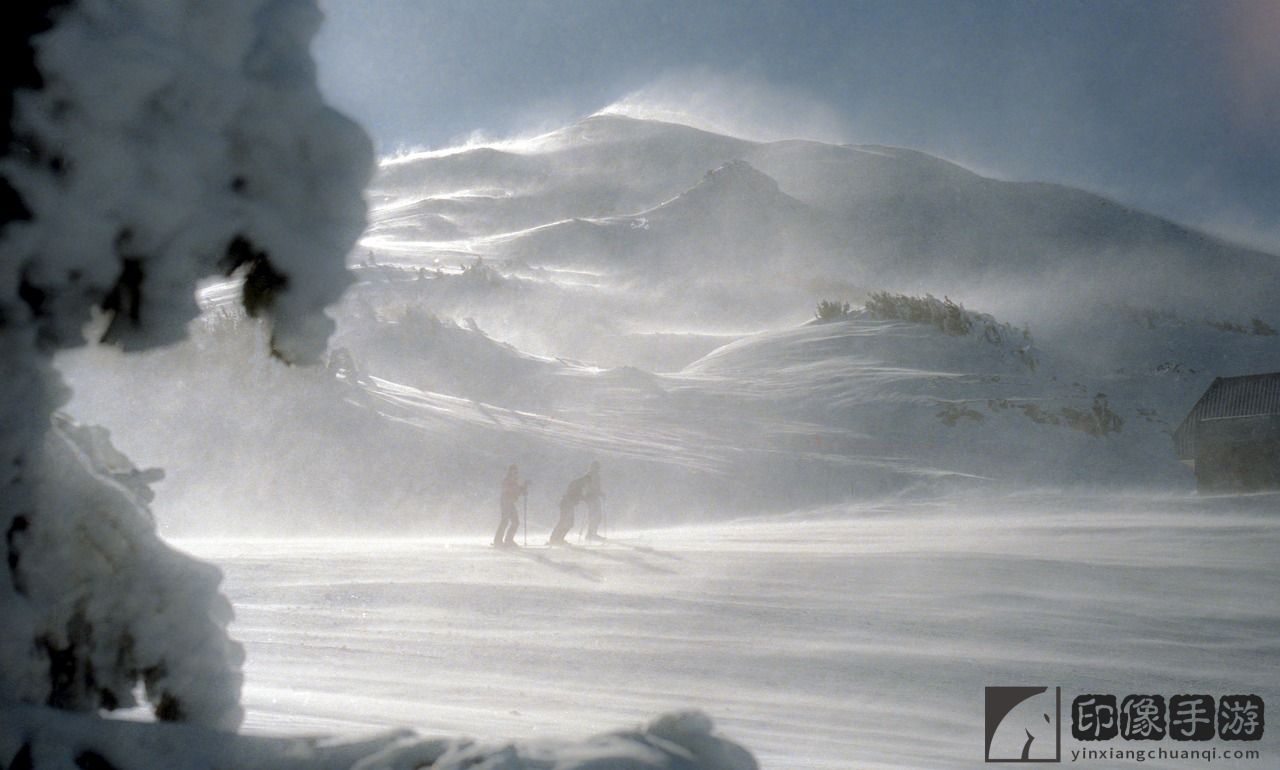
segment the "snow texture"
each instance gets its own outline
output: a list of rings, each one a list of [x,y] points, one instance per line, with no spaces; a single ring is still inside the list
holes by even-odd
[[[322,351],[333,323],[321,312],[348,284],[343,258],[364,225],[363,186],[372,170],[371,144],[358,127],[325,105],[316,88],[308,44],[321,18],[313,2],[252,0],[225,3],[85,0],[70,3],[31,3],[9,29],[16,65],[5,78],[4,203],[0,271],[0,358],[3,362],[0,529],[5,533],[6,577],[0,588],[0,698],[82,711],[132,706],[139,685],[159,718],[230,729],[240,724],[241,647],[226,636],[232,610],[218,591],[219,571],[161,543],[146,503],[154,473],[138,472],[110,447],[103,434],[50,416],[69,397],[49,359],[57,349],[83,344],[83,327],[97,312],[106,315],[105,338],[133,350],[180,340],[198,308],[193,296],[198,278],[235,270],[244,276],[241,299],[247,312],[270,319],[272,353],[288,361],[307,361]]]
[[[939,500],[850,503],[713,525],[613,532],[604,546],[537,548],[532,525],[528,549],[489,548],[496,510],[468,536],[183,539],[181,546],[222,565],[246,650],[245,734],[359,735],[393,726],[525,743],[545,735],[586,736],[600,725],[628,725],[670,709],[700,708],[770,770],[972,770],[982,765],[983,686],[1026,681],[1063,686],[1064,762],[1068,759],[1071,693],[1205,692],[1274,693],[1280,686],[1279,494],[1226,497],[1087,493],[955,494]],[[1211,766],[1255,770],[1267,763],[1223,759]],[[1132,760],[1089,763],[1101,770],[1132,768]],[[1183,769],[1206,763],[1150,761],[1148,766]]]

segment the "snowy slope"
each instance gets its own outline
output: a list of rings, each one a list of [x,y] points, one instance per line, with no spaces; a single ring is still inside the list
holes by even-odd
[[[467,530],[492,503],[495,470],[517,461],[537,480],[534,507],[551,512],[563,485],[596,457],[604,461],[622,521],[678,522],[886,495],[939,494],[968,486],[1188,487],[1192,477],[1173,457],[1168,435],[1214,376],[1280,369],[1280,336],[1252,333],[1280,323],[1266,303],[1278,275],[1273,257],[1246,252],[1079,191],[990,180],[943,160],[907,150],[800,142],[753,143],[672,124],[598,115],[535,138],[384,160],[372,186],[373,224],[351,258],[357,282],[335,308],[330,371],[303,373],[263,362],[251,323],[233,318],[224,301],[237,290],[212,287],[203,295],[212,323],[184,348],[152,354],[131,381],[108,351],[88,350],[64,358],[83,420],[107,425],[136,462],[170,469],[158,492],[163,526],[207,529],[198,512],[210,498],[257,530],[367,526],[388,530]],[[894,285],[951,297],[1032,332],[1034,370],[1011,343],[863,314],[835,324],[804,326],[818,298],[858,299]],[[141,405],[120,404],[112,393],[131,386],[162,393],[145,407],[193,430],[166,437],[138,429]],[[230,375],[244,357],[257,361],[248,374]],[[173,372],[201,388],[173,390]],[[1156,254],[1169,270],[1146,270]]]
[[[695,185],[657,206],[630,216],[567,220],[492,240],[494,256],[531,263],[604,269],[661,284],[672,278],[759,281],[760,271],[767,270],[784,277],[800,266],[794,263],[803,253],[811,260],[814,251],[832,253],[835,241],[821,239],[832,227],[827,217],[781,192],[777,183],[742,159],[710,169]]]
[[[1279,257],[1237,247],[1090,193],[1061,186],[996,180],[920,152],[879,146],[832,145],[809,141],[751,142],[667,123],[600,114],[537,138],[384,160],[374,184],[372,224],[353,261],[434,270],[418,288],[418,302],[439,315],[473,318],[494,336],[540,355],[576,357],[605,365],[631,364],[676,369],[697,356],[631,347],[637,335],[757,332],[802,322],[817,298],[859,299],[877,288],[950,297],[1046,335],[1063,331],[1055,346],[1074,351],[1120,308],[1176,313],[1185,319],[1280,325],[1271,298],[1280,292]],[[1124,368],[1135,339],[1106,340],[1113,358],[1078,362],[1092,372]],[[462,287],[452,274],[483,257],[502,280]]]
[[[738,219],[768,222],[775,239],[782,235],[810,260],[799,268],[799,278],[951,295],[992,304],[1010,289],[1058,304],[1064,294],[1096,302],[1124,297],[1139,304],[1191,304],[1201,311],[1217,302],[1202,291],[1210,277],[1242,312],[1262,313],[1277,290],[1276,257],[1235,246],[1087,192],[1055,185],[997,181],[917,151],[873,146],[840,146],[804,141],[752,143],[672,124],[601,114],[541,137],[502,146],[384,161],[373,189],[387,204],[375,207],[366,246],[404,258],[429,259],[462,245],[466,253],[492,256],[515,250],[524,259],[545,265],[593,248],[614,259],[643,261],[645,252],[703,253],[699,265],[705,274],[735,267],[719,250],[699,248],[710,232],[731,243],[748,232],[717,230],[714,222],[684,227],[687,242],[651,246],[645,238],[610,237],[600,218],[635,217],[695,187],[705,173],[731,162],[745,163],[776,181],[782,193],[805,204],[802,211],[753,194],[726,193],[719,208],[733,208]],[[538,236],[524,248],[504,245],[531,232]]]
[[[594,117],[539,137],[492,146],[410,155],[385,161],[370,190],[375,202],[371,236],[382,233],[382,207],[403,205],[404,200],[420,201],[424,209],[454,217],[471,237],[509,232],[574,217],[595,217],[634,213],[677,195],[708,170],[739,156],[750,143],[681,126],[608,117]]]
[[[980,332],[954,337],[934,327],[859,314],[842,321],[744,336],[675,373],[655,374],[632,367],[598,368],[575,361],[534,357],[460,324],[394,308],[388,315],[348,327],[335,340],[351,363],[324,371],[298,371],[266,361],[250,375],[233,372],[226,362],[256,355],[251,327],[196,334],[199,353],[176,350],[149,355],[142,363],[152,374],[191,369],[205,395],[177,392],[153,397],[147,408],[162,422],[182,422],[190,429],[175,437],[129,427],[117,431],[117,440],[139,463],[169,468],[157,494],[172,531],[204,531],[233,521],[258,532],[356,527],[391,532],[478,531],[493,504],[496,473],[514,460],[535,480],[530,509],[541,519],[549,518],[564,484],[595,458],[603,461],[616,522],[635,526],[717,519],[747,511],[778,512],[849,499],[945,494],[969,488],[1096,486],[1187,489],[1192,478],[1173,456],[1168,435],[1212,375],[1192,358],[1175,368],[1083,377],[1051,351],[1026,351],[1022,338],[993,341]],[[1225,339],[1202,350],[1260,364],[1277,363],[1274,338],[1218,332],[1202,325],[1207,335]],[[93,367],[101,384],[129,382],[107,351],[87,351],[70,373]],[[107,389],[84,388],[77,403],[82,412],[103,417],[120,408]],[[210,498],[219,500],[224,519],[210,523],[198,514]],[[226,392],[236,393],[237,412],[218,404]]]
[[[586,735],[606,724],[632,724],[659,710],[694,706],[712,712],[724,734],[748,744],[766,770],[971,768],[982,765],[982,687],[1013,682],[1063,686],[1064,710],[1076,692],[1183,692],[1192,685],[1213,692],[1275,692],[1280,685],[1275,633],[1280,583],[1273,554],[1280,544],[1275,498],[1234,501],[1161,496],[961,497],[934,503],[841,506],[770,521],[629,533],[605,547],[497,552],[474,539],[183,541],[183,546],[226,567],[228,593],[239,609],[235,631],[247,647],[246,726],[252,732],[360,735],[387,726],[409,726],[430,733],[468,732],[486,741]],[[1165,769],[1204,766],[1199,762],[1150,762]],[[1258,762],[1214,761],[1213,766],[1253,768]],[[1064,762],[1074,747],[1064,723]],[[529,541],[541,540],[547,523],[540,520]],[[1133,763],[1090,762],[1105,770]]]

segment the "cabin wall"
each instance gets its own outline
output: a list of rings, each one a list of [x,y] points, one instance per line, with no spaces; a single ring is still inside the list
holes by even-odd
[[[1254,491],[1268,489],[1280,489],[1280,415],[1243,418],[1225,418],[1199,421],[1197,434],[1195,470],[1198,491],[1216,492]]]

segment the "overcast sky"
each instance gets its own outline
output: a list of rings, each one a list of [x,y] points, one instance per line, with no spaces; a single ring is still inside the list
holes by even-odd
[[[1193,2],[928,2],[629,0],[502,1],[494,0],[320,0],[328,19],[315,45],[322,86],[333,102],[364,124],[385,154],[403,147],[441,147],[477,134],[493,138],[544,131],[617,103],[636,115],[691,116],[690,121],[761,139],[797,136],[833,141],[888,144],[923,149],[996,177],[1071,183],[1280,253],[1280,2]]]

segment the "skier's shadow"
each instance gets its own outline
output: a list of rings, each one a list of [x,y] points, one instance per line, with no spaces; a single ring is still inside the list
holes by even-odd
[[[512,549],[512,552],[544,565],[565,573],[577,576],[591,582],[601,582],[601,576],[594,571],[575,564],[555,561],[543,554],[533,553],[526,549]]]
[[[585,553],[598,557],[628,564],[652,573],[669,574],[676,574],[675,571],[666,567],[650,563],[638,555],[627,553],[608,552],[601,548],[588,548],[578,549]]]
[[[634,550],[649,555],[676,561],[684,561],[684,558],[677,555],[661,551],[649,546],[639,545],[614,541],[610,541],[610,543]]]

